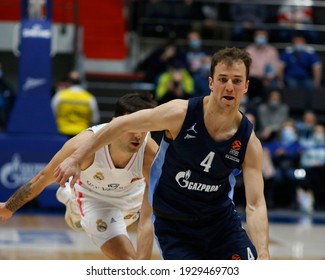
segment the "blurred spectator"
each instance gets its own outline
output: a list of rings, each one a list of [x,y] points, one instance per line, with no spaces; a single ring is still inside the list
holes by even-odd
[[[307,168],[323,166],[325,167],[325,129],[324,125],[320,124],[316,124],[313,129],[312,140],[305,144],[304,149],[304,151],[301,158],[301,165],[303,168]]]
[[[202,13],[202,5],[199,1],[189,0],[170,1],[158,0],[147,0],[143,8],[144,13],[144,17],[147,19],[146,23],[142,23],[142,32],[144,36],[163,37],[173,32],[180,37],[185,37],[188,32],[200,22],[202,21],[204,17]]]
[[[169,37],[163,45],[158,47],[151,52],[144,60],[139,63],[135,70],[137,72],[144,72],[145,76],[145,81],[151,83],[156,83],[159,76],[163,72],[167,71],[168,66],[177,63],[185,65],[186,64],[185,55],[175,43],[175,39]]]
[[[178,65],[174,66],[160,76],[157,84],[156,93],[156,99],[160,105],[161,104],[176,98],[187,99],[193,95],[194,89],[194,83],[193,79],[190,74],[185,68]]]
[[[56,93],[61,90],[69,87],[70,85],[71,87],[71,80],[68,75],[62,77],[52,86],[51,91],[51,96],[52,98],[55,94]]]
[[[307,210],[311,211],[315,209],[316,210],[325,210],[325,189],[324,185],[325,175],[325,129],[324,125],[320,124],[316,124],[313,129],[312,137],[312,141],[309,141],[304,148],[304,150],[301,159],[301,167],[305,170],[306,178],[304,188],[301,195],[305,199],[301,201],[302,210]],[[308,196],[312,195],[314,206],[310,209],[310,205],[306,204],[306,200],[308,203]],[[309,208],[305,208],[309,206]]]
[[[266,90],[270,89],[279,88],[278,79],[278,72],[280,60],[279,59],[279,54],[276,48],[268,43],[268,31],[261,29],[257,29],[254,34],[254,42],[246,47],[246,51],[250,53],[252,59],[252,63],[250,69],[250,74],[249,81],[250,79],[249,95],[250,99],[255,98],[259,98],[265,101],[265,96]]]
[[[71,86],[68,87],[57,92],[53,97],[51,102],[51,106],[55,116],[58,129],[61,134],[71,137],[74,136],[91,125],[98,124],[100,120],[100,116],[97,102],[95,97],[89,92],[82,87],[79,72],[73,71],[70,75],[70,79]]]
[[[10,116],[11,111],[14,104],[16,95],[13,89],[9,83],[4,79],[4,73],[1,63],[0,66],[0,132],[5,129],[8,119]]]
[[[203,57],[205,57],[208,53],[207,51],[203,49],[202,44],[202,39],[200,33],[199,33],[195,31],[192,31],[188,33],[187,38],[188,45],[186,51],[185,49],[186,66],[190,73],[193,74],[202,66],[203,62]]]
[[[143,10],[143,17],[149,20],[141,25],[141,36],[147,36],[162,37],[167,36],[171,32],[170,28],[167,24],[163,24],[155,22],[155,20],[168,19],[172,18],[170,10],[170,3],[163,0],[147,0],[142,7],[140,1],[139,5],[141,5],[137,8]],[[137,24],[141,24],[138,21]]]
[[[283,103],[282,98],[281,92],[278,90],[271,90],[268,97],[267,102],[262,102],[257,108],[258,130],[257,134],[262,142],[266,142],[272,139],[277,136],[281,127],[282,123],[289,118],[289,113],[290,108],[287,104]]]
[[[290,42],[299,25],[305,24],[310,26],[314,24],[313,13],[313,2],[312,0],[306,5],[292,5],[292,1],[285,0],[279,7],[277,14],[278,23],[281,28],[278,32],[278,41],[283,42]],[[317,43],[317,32],[306,28],[301,31],[310,43]]]
[[[301,167],[305,170],[306,174],[306,182],[305,189],[312,191],[314,199],[314,206],[315,210],[325,210],[325,188],[324,184],[325,176],[325,129],[324,125],[320,124],[316,124],[313,129],[312,138],[304,148],[301,158]]]
[[[184,37],[192,30],[203,23],[204,16],[202,9],[202,4],[200,1],[188,0],[182,0],[178,1],[170,1],[172,5],[169,10],[174,14],[174,19],[179,20],[180,23],[176,31],[177,36]],[[175,31],[175,25],[174,28]]]
[[[297,207],[297,196],[296,192],[299,180],[295,175],[296,168],[299,168],[301,152],[302,152],[302,147],[299,143],[298,138],[298,132],[297,132],[294,119],[289,119],[282,123],[278,136],[268,143],[264,143],[264,148],[269,150],[275,170],[274,180],[276,184],[275,195],[274,201],[279,205],[295,208]]]
[[[308,110],[303,113],[303,115],[301,121],[299,120],[296,121],[296,125],[299,132],[299,140],[302,146],[309,146],[309,143],[313,144],[314,140],[313,137],[314,129],[317,123],[317,115],[312,110]]]
[[[239,3],[230,4],[229,11],[229,18],[231,22],[235,25],[232,31],[232,41],[252,41],[254,30],[261,27],[263,23],[267,22],[268,15],[267,6],[259,4]]]
[[[210,91],[208,79],[210,75],[210,72],[212,57],[211,55],[207,55],[203,57],[202,58],[202,63],[200,68],[193,74],[194,86],[194,92],[193,96],[206,96],[210,94]]]
[[[292,39],[292,45],[286,48],[282,53],[280,57],[281,62],[280,65],[280,70],[279,74],[282,85],[291,88],[297,88],[312,89],[317,88],[321,86],[322,70],[322,63],[319,57],[315,51],[312,47],[308,46],[306,40],[304,36],[300,34],[295,34]]]
[[[193,29],[201,34],[202,38],[210,40],[214,38],[229,40],[229,32],[228,27],[225,27],[219,24],[219,21],[221,17],[222,10],[220,6],[224,7],[224,3],[220,5],[219,3],[206,2],[202,2],[201,6],[202,20],[198,21],[194,24],[192,26]]]

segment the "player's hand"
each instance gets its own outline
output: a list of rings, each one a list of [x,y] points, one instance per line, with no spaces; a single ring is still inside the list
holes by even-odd
[[[56,181],[61,187],[65,187],[65,184],[67,180],[71,177],[73,177],[70,184],[72,187],[76,183],[80,176],[81,169],[78,162],[74,159],[71,157],[67,157],[54,171],[54,175],[56,179]]]
[[[13,213],[9,210],[6,208],[5,203],[0,203],[0,215],[2,223],[2,224],[6,224],[6,221],[11,217]]]

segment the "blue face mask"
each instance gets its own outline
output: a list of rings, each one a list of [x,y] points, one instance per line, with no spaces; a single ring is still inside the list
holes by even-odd
[[[267,42],[267,40],[265,36],[258,36],[256,37],[255,38],[255,43],[260,46],[262,46],[266,44]]]
[[[305,45],[303,44],[295,44],[294,47],[295,51],[300,52],[306,51],[305,50]]]
[[[281,141],[284,146],[288,146],[292,144],[297,141],[297,134],[295,132],[294,128],[290,127],[286,127],[285,129],[284,127],[281,133]]]
[[[189,43],[190,48],[197,49],[199,49],[201,46],[201,40],[190,40]]]

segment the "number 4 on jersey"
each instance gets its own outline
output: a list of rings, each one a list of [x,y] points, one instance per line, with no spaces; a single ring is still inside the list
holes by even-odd
[[[215,155],[215,153],[214,152],[210,152],[200,164],[200,165],[204,167],[204,171],[207,172],[209,172],[209,170],[211,167],[213,159]]]

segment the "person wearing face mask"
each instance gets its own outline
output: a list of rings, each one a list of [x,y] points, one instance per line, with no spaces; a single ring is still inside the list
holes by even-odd
[[[203,49],[202,44],[202,40],[201,35],[199,32],[195,31],[190,31],[187,36],[188,44],[187,49],[185,52],[186,62],[186,66],[189,72],[193,75],[201,66],[203,57],[207,55],[208,53],[207,51]]]
[[[306,110],[303,114],[301,120],[297,119],[297,127],[299,131],[299,140],[301,145],[306,146],[306,147],[314,144],[314,140],[313,136],[314,132],[314,129],[318,122],[316,113],[312,110]]]
[[[212,57],[211,55],[207,55],[202,58],[202,64],[200,68],[193,75],[194,87],[194,91],[193,96],[206,96],[210,94],[210,90],[208,82],[208,77],[210,76],[210,72]]]
[[[267,101],[262,103],[257,107],[258,131],[257,133],[262,142],[266,142],[272,140],[277,134],[281,127],[281,125],[285,120],[289,118],[289,114],[290,110],[288,105],[282,101],[282,93],[278,90],[270,90]]]
[[[313,208],[316,210],[325,210],[325,190],[324,186],[325,176],[325,126],[320,123],[316,123],[313,127],[312,139],[304,147],[301,158],[301,167],[305,170],[306,174],[304,189],[312,192],[314,200]]]
[[[280,56],[280,69],[279,73],[282,87],[286,86],[290,88],[302,88],[310,90],[317,88],[321,86],[322,68],[322,63],[318,55],[312,47],[308,45],[304,35],[298,33],[292,37],[292,45],[287,47]]]
[[[268,34],[267,30],[257,29],[254,34],[254,41],[246,47],[246,51],[249,52],[252,58],[252,64],[250,70],[250,88],[249,97],[254,98],[258,97],[264,101],[265,94],[267,90],[277,88],[279,87],[278,80],[279,58],[279,54],[277,49],[268,42]]]
[[[295,121],[292,119],[288,119],[283,122],[279,131],[278,136],[268,143],[264,143],[264,148],[269,150],[275,169],[275,175],[274,179],[276,183],[275,193],[274,196],[275,204],[296,209],[297,205],[297,194],[296,192],[298,184],[298,180],[295,175],[295,170],[299,167],[300,159],[303,147],[299,143],[299,139]]]

